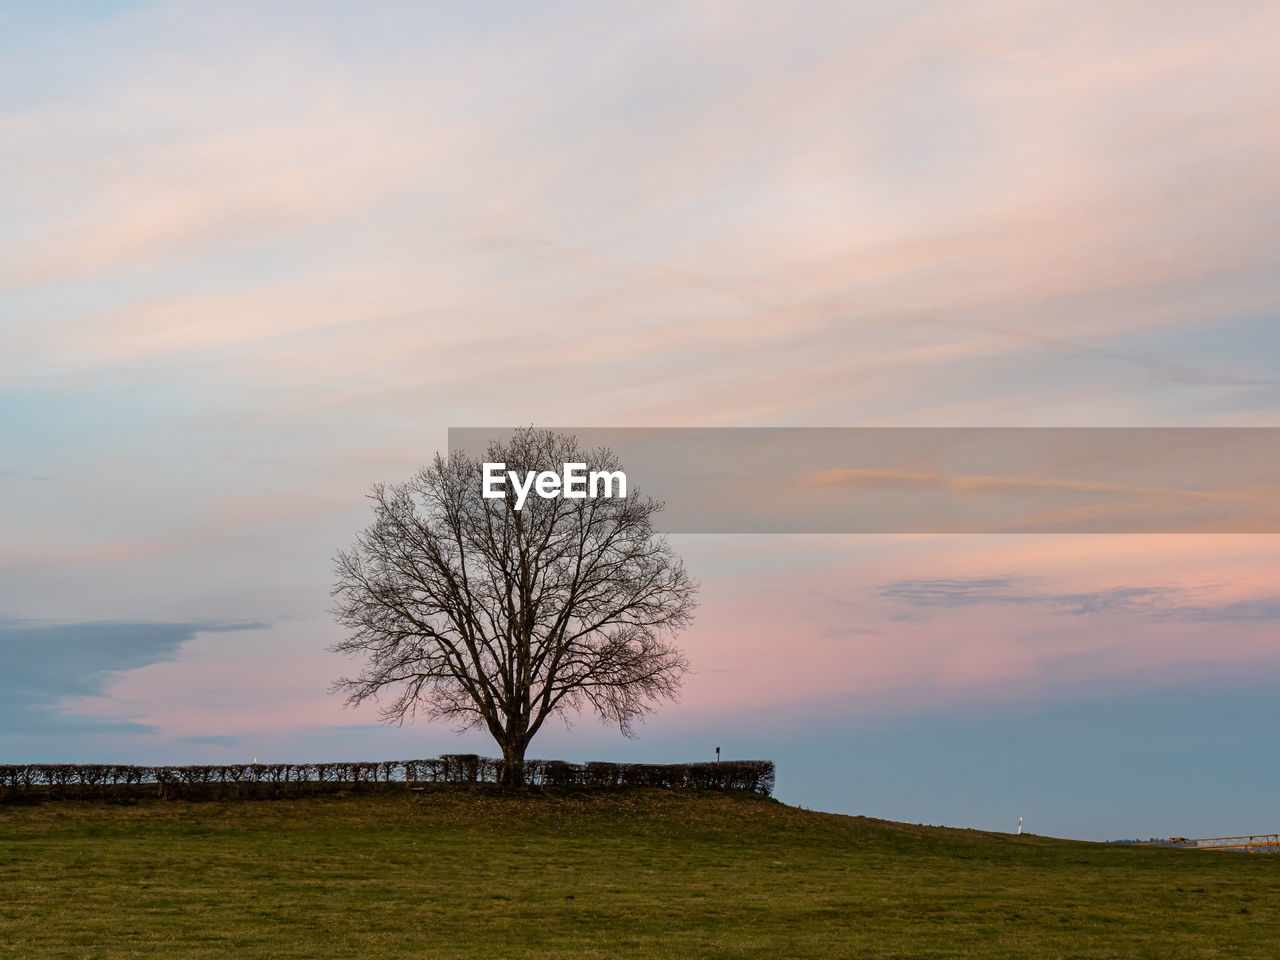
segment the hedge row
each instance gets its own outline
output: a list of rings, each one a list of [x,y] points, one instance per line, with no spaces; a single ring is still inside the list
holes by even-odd
[[[470,754],[454,754],[426,760],[292,764],[248,764],[181,766],[141,766],[106,764],[52,764],[0,765],[0,801],[36,796],[88,798],[141,794],[150,785],[159,796],[248,797],[299,795],[394,785],[413,787],[429,784],[496,783],[503,781],[503,761]],[[663,765],[596,762],[575,764],[559,761],[526,760],[518,777],[528,786],[655,787],[674,789],[740,790],[770,796],[776,779],[772,761],[739,761]]]
[[[772,794],[775,782],[775,769],[772,761],[727,761],[712,763],[673,764],[665,765],[597,762],[574,764],[558,761],[535,761],[537,768],[532,776],[526,769],[526,781],[551,786],[642,786],[681,789],[741,790],[768,796]]]

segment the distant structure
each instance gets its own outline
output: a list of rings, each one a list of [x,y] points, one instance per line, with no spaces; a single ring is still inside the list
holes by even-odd
[[[1023,831],[1022,826],[1023,828],[1023,818],[1019,817],[1017,834],[1021,835]]]
[[[1255,853],[1280,854],[1280,833],[1266,835],[1244,835],[1229,837],[1190,839],[1179,836],[1172,837],[1162,840],[1152,840],[1134,843],[1139,846],[1155,846]]]

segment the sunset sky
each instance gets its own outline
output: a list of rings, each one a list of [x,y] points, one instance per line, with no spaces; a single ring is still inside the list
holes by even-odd
[[[404,480],[446,445],[449,426],[1280,426],[1280,11],[1274,3],[979,3],[752,4],[9,3],[0,17],[0,762],[392,759],[494,749],[487,737],[424,723],[392,729],[326,691],[349,664],[326,649],[342,635],[329,613],[334,557],[369,521],[372,484]],[[589,717],[539,734],[532,756],[669,762],[726,756],[775,759],[780,799],[822,810],[953,825],[1097,839],[1275,832],[1280,776],[1273,761],[1280,722],[1280,539],[1275,535],[679,535],[671,540],[702,587],[699,614],[680,642],[694,664],[680,703],[660,709],[631,742]]]

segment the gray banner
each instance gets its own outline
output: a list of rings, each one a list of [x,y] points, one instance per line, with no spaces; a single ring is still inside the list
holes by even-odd
[[[657,526],[669,533],[1280,533],[1280,428],[555,428],[544,428],[575,435],[583,448],[610,447],[626,469],[629,495],[638,492],[665,501]],[[449,428],[449,448],[482,460],[489,442],[509,437],[514,428]]]

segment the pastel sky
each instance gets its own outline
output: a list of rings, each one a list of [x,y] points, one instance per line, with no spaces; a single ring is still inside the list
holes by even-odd
[[[328,612],[333,557],[368,522],[371,485],[405,479],[447,443],[447,427],[520,423],[613,426],[1280,426],[1280,10],[1272,3],[978,3],[758,4],[7,3],[0,10],[0,737],[0,762],[382,759],[491,748],[484,738],[426,724],[388,729],[325,691],[348,664],[326,650],[340,635]],[[780,798],[820,809],[934,823],[1092,838],[1274,832],[1280,776],[1268,762],[1280,724],[1280,543],[1275,535],[673,536],[702,590],[702,607],[682,642],[695,667],[682,696],[628,741],[589,718],[544,734],[532,753],[574,760],[766,757],[778,761]]]

